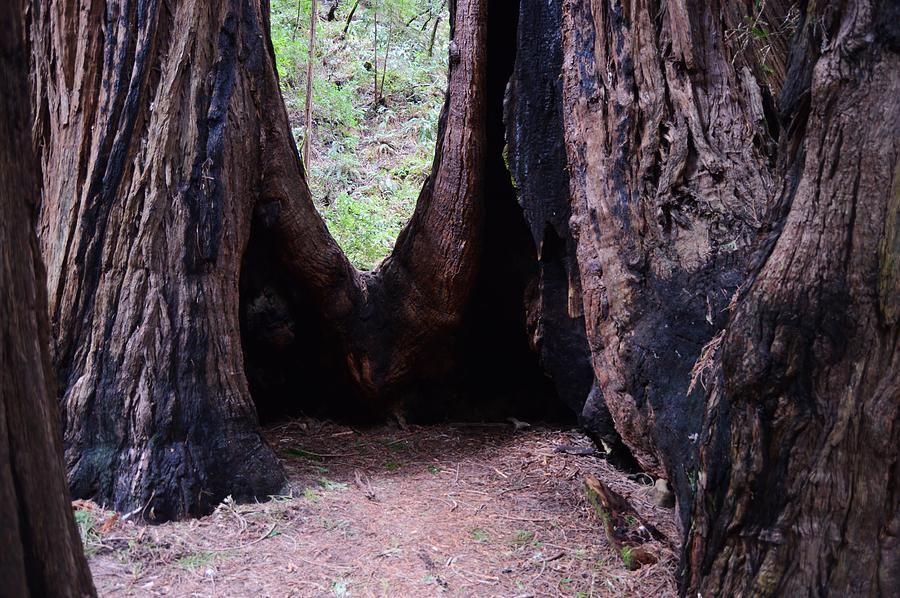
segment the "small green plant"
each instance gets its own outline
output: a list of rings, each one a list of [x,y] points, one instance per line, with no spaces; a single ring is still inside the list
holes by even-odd
[[[388,471],[393,472],[399,470],[401,466],[399,462],[393,461],[389,461],[385,463],[385,467]]]
[[[214,553],[206,551],[199,551],[201,552],[192,553],[182,556],[176,560],[176,564],[180,567],[193,572],[198,570],[210,564],[216,557]]]
[[[317,480],[317,484],[321,487],[326,490],[346,490],[348,486],[348,483],[337,482],[327,479],[329,478],[322,477]]]
[[[436,475],[440,473],[442,470],[441,468],[435,465],[429,465],[427,468],[428,472],[432,474],[432,475]]]
[[[100,541],[100,537],[96,530],[97,522],[94,513],[85,509],[77,509],[74,513],[75,520],[83,546],[84,551],[87,556],[91,556],[97,552],[101,546]]]
[[[306,450],[300,447],[296,447],[285,450],[285,452],[290,455],[303,458],[315,462],[319,463],[323,461],[323,457],[320,456],[315,453]]]
[[[314,503],[318,502],[319,498],[320,498],[318,494],[314,489],[310,487],[306,487],[303,492],[304,498]]]
[[[518,547],[524,546],[532,542],[535,536],[534,532],[525,530],[517,530],[514,534],[512,541],[512,545]]]
[[[620,555],[625,565],[629,570],[633,569],[634,565],[634,553],[632,547],[625,546],[620,549]]]
[[[627,523],[629,527],[635,527],[638,525],[638,521],[633,515],[629,515],[627,516],[626,517],[626,523]]]
[[[75,521],[83,543],[86,543],[89,536],[94,533],[95,521],[94,515],[89,510],[79,509],[74,512]]]
[[[344,530],[349,530],[351,521],[344,519],[338,519],[322,518],[322,524],[323,528],[327,531]]]
[[[473,528],[471,531],[471,536],[474,541],[479,542],[484,542],[488,541],[489,537],[488,533],[484,529],[478,528]]]
[[[385,443],[385,445],[389,450],[396,451],[400,452],[409,450],[409,445],[408,441],[404,440],[390,440]]]

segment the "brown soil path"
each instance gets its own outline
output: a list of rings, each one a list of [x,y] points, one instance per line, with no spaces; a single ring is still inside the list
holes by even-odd
[[[78,502],[78,519],[84,533],[94,579],[101,596],[651,596],[674,595],[674,556],[663,548],[663,561],[630,573],[610,548],[582,492],[584,474],[591,472],[630,499],[639,512],[673,538],[672,511],[651,506],[647,488],[627,478],[598,457],[557,453],[558,445],[589,447],[591,443],[578,432],[539,428],[515,432],[511,425],[415,427],[405,431],[388,427],[365,431],[304,419],[273,428],[266,433],[283,460],[292,483],[291,495],[262,504],[236,505],[226,500],[213,514],[200,520],[154,525],[123,521],[90,503]]]

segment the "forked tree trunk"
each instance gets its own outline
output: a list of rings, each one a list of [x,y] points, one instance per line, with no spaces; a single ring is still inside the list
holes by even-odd
[[[23,5],[19,0],[0,3],[0,184],[0,548],[0,594],[21,597],[91,596],[95,593],[74,521],[65,483],[57,408],[53,395],[53,376],[48,351],[48,330],[44,274],[33,224],[34,209],[40,197],[39,176],[31,139],[28,82],[29,61]]]
[[[204,511],[226,494],[256,496],[276,491],[283,478],[272,453],[259,436],[245,373],[277,353],[289,367],[318,358],[367,404],[383,404],[469,360],[444,359],[455,350],[479,348],[484,324],[503,319],[504,333],[524,335],[526,312],[534,346],[564,399],[589,425],[602,436],[607,404],[614,426],[644,468],[673,480],[686,535],[684,591],[714,594],[888,593],[897,584],[898,308],[898,16],[895,4],[865,0],[808,8],[787,69],[788,1],[572,1],[522,6],[520,24],[487,0],[451,2],[450,81],[432,173],[392,254],[372,273],[352,268],[315,211],[278,89],[265,11],[254,0],[86,3],[80,13],[61,1],[34,4],[32,19],[44,192],[39,232],[49,271],[53,356],[61,378],[69,479],[76,493],[170,517]],[[505,130],[520,207],[501,161]],[[502,89],[513,72],[503,124]],[[756,34],[760,18],[770,25],[768,37]],[[772,99],[784,88],[779,111]]]
[[[687,595],[842,596],[894,596],[900,584],[900,253],[900,10],[895,3],[858,0],[839,6],[810,5],[792,53],[781,109],[788,125],[782,145],[780,204],[788,211],[779,239],[765,247],[765,263],[739,302],[721,346],[721,369],[707,409],[693,521],[685,552]]]
[[[275,241],[280,269],[328,327],[345,360],[347,375],[362,395],[378,398],[413,370],[428,348],[457,326],[475,277],[479,242],[484,142],[485,7],[480,0],[461,1],[456,9],[448,95],[433,172],[395,251],[375,273],[360,273],[350,265],[313,206],[277,83],[265,9],[253,0],[218,2],[84,2],[78,10],[63,1],[33,4],[32,26],[38,116],[36,130],[42,152],[44,194],[38,230],[47,264],[53,357],[59,374],[69,480],[74,495],[94,498],[122,511],[137,508],[160,519],[204,512],[228,494],[243,498],[277,493],[285,479],[271,450],[260,437],[244,371],[239,320],[239,277],[255,213],[264,242]]]

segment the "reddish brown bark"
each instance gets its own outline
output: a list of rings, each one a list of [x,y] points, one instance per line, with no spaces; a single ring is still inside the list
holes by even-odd
[[[31,143],[28,83],[28,55],[23,6],[19,1],[0,3],[0,187],[0,547],[0,594],[11,596],[91,596],[95,594],[74,521],[65,483],[57,410],[53,395],[53,377],[48,352],[48,328],[42,266],[33,226],[33,212],[40,196],[37,162]]]
[[[691,595],[807,595],[888,596],[900,586],[900,458],[900,330],[897,306],[900,209],[900,20],[896,4],[860,0],[841,6],[810,6],[793,50],[782,108],[788,127],[783,143],[781,205],[789,211],[776,243],[764,247],[766,259],[730,320],[721,350],[721,373],[707,408],[694,515],[686,549],[686,592]]]
[[[769,165],[772,157],[771,103],[766,101],[767,83],[749,64],[738,43],[725,43],[737,10],[718,2],[584,2],[573,0],[563,3],[563,106],[572,208],[569,224],[576,246],[585,324],[599,390],[588,402],[606,401],[617,430],[645,470],[670,479],[679,497],[682,517],[686,519],[695,449],[691,439],[700,431],[704,390],[688,392],[692,368],[704,345],[725,325],[725,309],[742,279],[774,196],[775,185]]]
[[[418,367],[459,323],[475,278],[483,211],[481,200],[485,135],[485,6],[480,0],[460,1],[455,9],[449,88],[433,172],[393,254],[373,273],[358,272],[350,265],[313,206],[278,87],[265,10],[254,1],[111,3],[96,0],[75,11],[67,1],[34,5],[33,28],[36,98],[44,184],[39,233],[48,265],[54,360],[60,377],[67,463],[72,491],[126,511],[140,506],[160,519],[205,511],[227,494],[245,498],[278,492],[284,478],[271,450],[260,438],[244,372],[239,329],[239,280],[254,217],[260,238],[276,240],[278,270],[315,310],[318,325],[327,328],[354,389],[367,398],[380,398]]]

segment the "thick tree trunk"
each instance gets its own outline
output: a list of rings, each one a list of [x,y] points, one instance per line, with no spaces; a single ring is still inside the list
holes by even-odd
[[[95,594],[75,524],[65,482],[56,403],[53,396],[53,376],[48,351],[48,329],[43,268],[34,231],[33,214],[40,195],[39,179],[29,126],[28,55],[23,5],[18,0],[0,3],[0,187],[0,547],[0,594],[7,596],[90,596]]]
[[[689,393],[692,367],[705,344],[724,326],[725,309],[740,284],[776,190],[769,166],[773,143],[766,83],[734,44],[726,44],[727,33],[742,21],[724,3],[685,1],[591,2],[563,1],[563,101],[572,207],[569,226],[576,246],[586,330],[599,386],[587,405],[604,400],[622,437],[645,470],[672,479],[684,519],[689,511],[690,480],[695,454],[694,435],[700,432],[704,391],[701,385]]]
[[[75,495],[92,497],[124,511],[139,507],[160,519],[204,512],[229,493],[241,499],[278,492],[284,477],[271,450],[260,437],[246,379],[240,340],[240,282],[248,244],[274,244],[278,263],[264,265],[279,274],[312,312],[303,317],[326,329],[352,388],[370,400],[384,397],[415,370],[458,327],[476,276],[483,216],[482,195],[485,134],[485,6],[481,0],[466,0],[455,7],[449,88],[432,175],[392,255],[373,273],[358,272],[350,265],[315,210],[280,96],[264,8],[252,0],[222,2],[106,2],[95,0],[74,11],[68,2],[34,3],[32,30],[44,194],[38,231],[48,266],[54,361],[59,371],[69,482]]]
[[[810,5],[793,51],[781,107],[788,124],[783,142],[781,205],[789,211],[778,241],[765,247],[765,263],[739,302],[721,346],[721,369],[707,409],[693,522],[685,551],[687,595],[892,596],[900,585],[900,346],[900,82],[900,10],[897,3],[858,0],[839,7]]]
[[[71,2],[33,3],[33,37],[44,185],[39,231],[47,267],[54,359],[59,376],[70,487],[77,497],[91,497],[123,511],[146,506],[146,513],[162,518],[200,512],[228,494],[244,498],[276,493],[284,482],[279,465],[258,432],[244,374],[239,339],[237,278],[259,180],[261,122],[251,85],[271,60],[260,38],[265,29],[261,14],[248,3],[142,2],[107,3],[96,0],[75,11]]]

